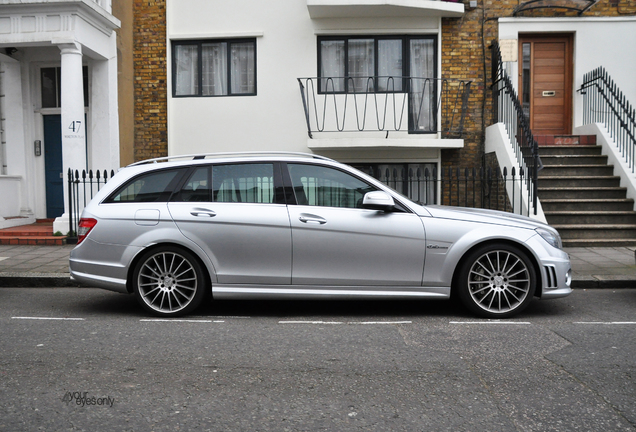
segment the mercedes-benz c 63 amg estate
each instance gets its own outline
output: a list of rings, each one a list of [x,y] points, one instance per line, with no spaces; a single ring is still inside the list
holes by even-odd
[[[120,170],[84,209],[79,225],[78,243],[69,256],[71,277],[83,284],[131,294],[153,315],[176,316],[194,311],[209,292],[214,299],[447,299],[454,293],[471,312],[489,318],[506,318],[521,312],[533,298],[552,299],[570,295],[571,267],[557,230],[529,218],[496,211],[418,205],[373,178],[349,166],[315,155],[287,153],[240,154],[236,153],[158,159],[137,163]]]

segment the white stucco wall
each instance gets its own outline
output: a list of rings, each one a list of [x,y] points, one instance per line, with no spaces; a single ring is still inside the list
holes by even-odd
[[[519,39],[519,34],[530,33],[572,33],[574,38],[573,59],[573,127],[577,126],[582,124],[582,95],[576,92],[582,84],[584,75],[600,66],[604,67],[632,103],[636,103],[636,83],[633,72],[636,68],[636,17],[584,17],[580,18],[499,18],[499,40]],[[507,65],[509,73],[517,88],[518,70],[518,63],[511,63]]]
[[[308,135],[301,96],[297,77],[317,77],[317,35],[439,34],[441,23],[440,17],[398,17],[338,18],[310,19],[306,1],[290,0],[271,1],[237,0],[230,2],[213,2],[206,0],[167,0],[168,72],[168,154],[187,154],[203,152],[274,150],[309,152]],[[172,98],[172,70],[170,41],[190,39],[237,38],[255,36],[257,45],[257,96]],[[421,153],[422,160],[432,153],[439,160],[439,151]],[[438,38],[438,51],[441,50],[441,38]],[[365,154],[365,150],[358,150],[359,155]],[[402,150],[398,148],[393,150],[399,154]],[[430,146],[440,148],[438,143]],[[438,75],[441,68],[438,61]]]
[[[36,218],[47,218],[46,207],[45,155],[43,129],[43,115],[61,114],[61,108],[41,108],[40,69],[44,67],[60,67],[62,55],[60,48],[71,45],[78,46],[81,52],[81,63],[76,69],[77,77],[73,77],[73,85],[82,87],[81,64],[89,66],[89,99],[90,103],[87,133],[88,163],[90,168],[115,169],[119,166],[119,147],[117,93],[117,57],[115,28],[119,27],[119,21],[110,14],[110,0],[57,2],[27,2],[16,0],[6,0],[0,10],[0,45],[15,48],[10,57],[0,55],[0,61],[3,72],[3,86],[4,106],[9,108],[3,110],[6,146],[5,151],[6,175],[3,185],[14,190],[16,199],[2,200],[6,205],[1,216]],[[73,167],[81,170],[87,166],[83,151],[69,151],[63,142],[64,161],[79,152],[81,166]],[[37,139],[42,142],[42,156],[34,155],[34,143]],[[80,98],[79,117],[84,108]],[[60,230],[68,231],[68,224]],[[101,8],[99,4],[106,4],[106,9]]]

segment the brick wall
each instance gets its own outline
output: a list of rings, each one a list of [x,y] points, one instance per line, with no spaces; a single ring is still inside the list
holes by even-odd
[[[135,76],[134,83],[135,106],[134,123],[134,157],[135,161],[167,155],[167,92],[166,33],[166,13],[165,0],[134,0],[134,53],[133,51]]]

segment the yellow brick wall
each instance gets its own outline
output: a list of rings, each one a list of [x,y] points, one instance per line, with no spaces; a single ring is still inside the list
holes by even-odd
[[[135,75],[134,83],[135,111],[134,119],[135,137],[134,160],[140,160],[167,155],[167,88],[166,15],[165,0],[134,0],[134,51],[133,55]]]

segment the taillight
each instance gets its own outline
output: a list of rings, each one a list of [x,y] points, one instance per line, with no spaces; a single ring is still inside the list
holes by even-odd
[[[78,239],[77,244],[79,245],[96,225],[98,220],[90,218],[81,218],[79,222],[77,236],[78,234]]]

